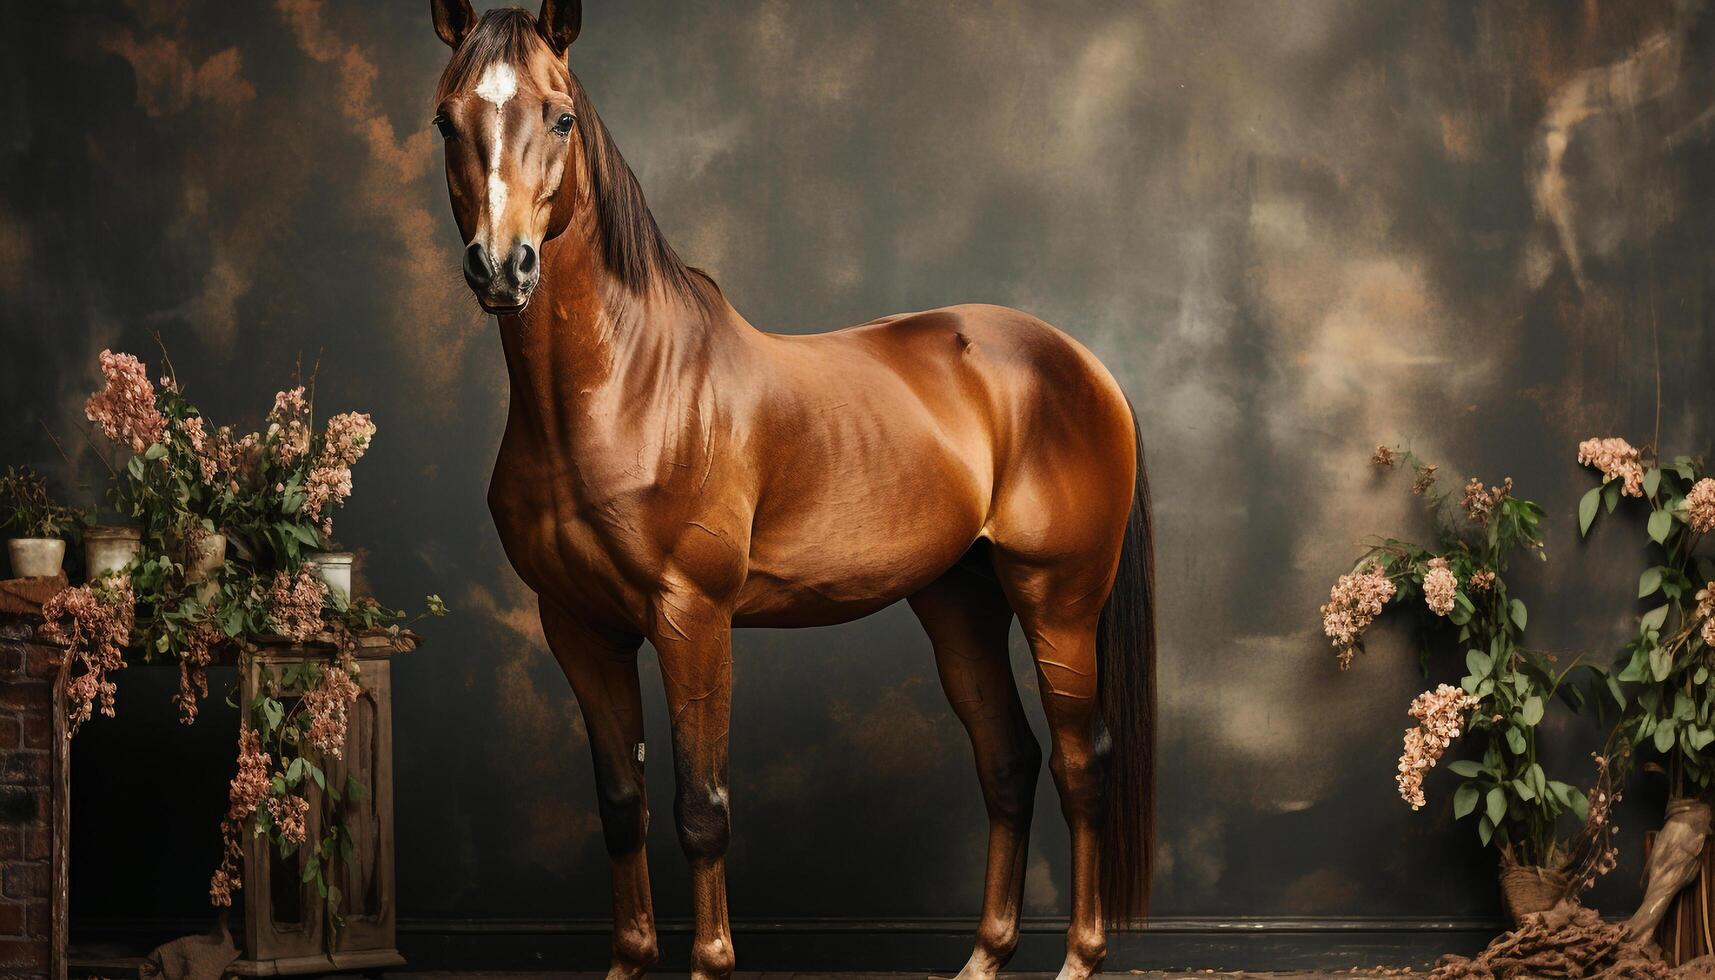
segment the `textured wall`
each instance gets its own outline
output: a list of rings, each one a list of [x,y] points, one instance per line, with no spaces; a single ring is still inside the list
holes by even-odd
[[[1612,431],[1646,442],[1656,421],[1669,448],[1710,449],[1709,184],[1715,93],[1710,18],[1694,3],[1348,3],[628,2],[590,0],[572,62],[639,176],[670,239],[759,327],[796,333],[963,300],[1015,304],[1069,330],[1104,358],[1139,407],[1155,479],[1164,640],[1159,910],[1166,915],[1483,916],[1497,908],[1488,859],[1446,812],[1447,782],[1431,778],[1432,807],[1414,815],[1395,797],[1391,776],[1409,697],[1423,686],[1398,634],[1383,634],[1350,675],[1337,674],[1314,611],[1366,532],[1423,530],[1401,482],[1379,483],[1363,464],[1372,445],[1401,437],[1457,475],[1512,476],[1550,511],[1550,562],[1521,581],[1539,644],[1603,656],[1627,632],[1641,537],[1608,524],[1588,547],[1575,540],[1576,440]],[[508,397],[498,338],[463,289],[428,97],[445,56],[422,2],[83,0],[7,11],[25,29],[0,31],[0,409],[4,458],[55,459],[41,423],[70,434],[104,345],[149,355],[159,330],[199,403],[216,418],[255,419],[298,358],[321,361],[321,405],[372,411],[381,430],[340,528],[368,556],[370,584],[396,603],[438,589],[457,610],[398,671],[400,882],[407,918],[600,916],[606,877],[579,712],[540,638],[530,598],[506,566],[482,500]],[[928,646],[903,606],[841,629],[741,634],[735,668],[733,908],[740,918],[968,916],[976,909],[984,828],[967,746],[936,685]],[[164,673],[124,675],[120,717],[79,736],[79,910],[91,917],[140,915],[124,877],[143,879],[159,914],[197,914],[214,853],[231,719],[214,711],[190,731],[172,723]],[[1026,891],[1031,915],[1064,909],[1067,840],[1044,779]],[[687,894],[669,823],[670,771],[653,767],[655,881],[662,915],[683,916]],[[1634,892],[1638,832],[1659,801],[1640,791],[1625,819],[1628,861],[1597,896],[1617,912]],[[666,734],[653,655],[644,657],[651,738]],[[1584,772],[1584,750],[1565,742],[1554,757],[1570,776]]]

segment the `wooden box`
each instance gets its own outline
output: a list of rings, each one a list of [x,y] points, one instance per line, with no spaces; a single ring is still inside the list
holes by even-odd
[[[306,857],[302,851],[285,861],[266,837],[244,836],[244,953],[228,969],[238,976],[273,976],[401,966],[406,962],[396,949],[396,911],[390,670],[393,653],[414,648],[414,638],[397,639],[379,634],[362,639],[356,652],[362,695],[352,710],[343,759],[325,761],[329,786],[344,786],[349,773],[369,791],[361,799],[347,804],[346,821],[356,844],[352,863],[337,862],[331,881],[342,891],[343,928],[330,930],[325,901],[315,883],[302,880]],[[331,662],[335,649],[331,642],[297,643],[283,640],[260,643],[256,651],[239,654],[240,705],[249,705],[268,682],[286,668],[306,661]],[[320,838],[321,791],[309,782],[308,840]]]

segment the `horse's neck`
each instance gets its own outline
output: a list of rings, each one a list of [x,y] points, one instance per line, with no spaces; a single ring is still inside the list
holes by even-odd
[[[503,318],[502,333],[512,390],[513,422],[543,450],[575,452],[579,439],[603,436],[588,429],[618,411],[634,416],[661,398],[677,398],[705,382],[716,359],[712,348],[734,341],[747,328],[723,302],[710,314],[659,289],[639,296],[617,282],[588,249],[560,253],[554,269],[546,269],[538,294],[522,316]]]

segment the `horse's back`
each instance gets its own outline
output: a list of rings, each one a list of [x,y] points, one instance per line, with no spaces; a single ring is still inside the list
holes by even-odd
[[[860,614],[904,597],[942,573],[983,536],[1019,556],[1105,552],[1124,523],[1133,475],[1130,412],[1116,383],[1095,357],[1070,337],[1031,315],[999,306],[961,306],[893,316],[827,334],[778,338],[779,389],[768,396],[774,409],[760,423],[764,440],[782,448],[763,487],[753,535],[747,621],[783,624]]]

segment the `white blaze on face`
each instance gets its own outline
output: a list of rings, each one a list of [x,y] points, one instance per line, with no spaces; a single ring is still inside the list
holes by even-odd
[[[517,92],[517,77],[511,65],[497,62],[487,68],[474,90],[475,95],[494,106],[495,120],[491,141],[487,178],[489,218],[489,249],[492,254],[500,244],[495,240],[496,228],[505,209],[508,189],[501,176],[501,159],[504,143],[504,107]]]

